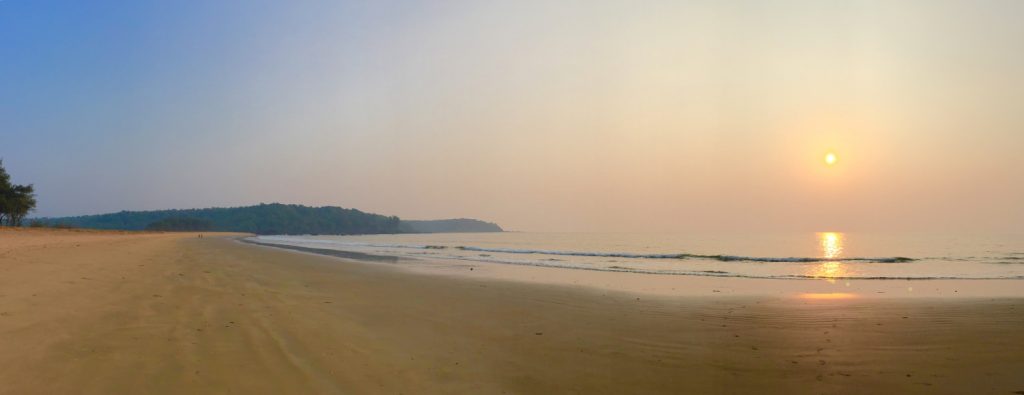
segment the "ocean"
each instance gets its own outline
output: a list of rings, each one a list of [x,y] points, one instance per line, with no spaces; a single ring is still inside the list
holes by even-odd
[[[560,268],[609,272],[624,272],[669,275],[779,279],[873,280],[986,279],[1024,279],[1024,238],[1016,236],[870,234],[833,232],[774,234],[728,234],[558,233],[504,232],[500,233],[465,233],[336,236],[255,236],[248,241],[264,244],[292,246],[320,250],[336,250],[376,256],[397,257],[413,264],[417,261],[458,261]]]

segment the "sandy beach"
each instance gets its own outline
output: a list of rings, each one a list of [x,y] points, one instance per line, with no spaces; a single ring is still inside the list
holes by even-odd
[[[466,275],[425,275],[395,264],[326,257],[241,243],[232,234],[130,233],[24,229],[0,232],[0,393],[810,393],[1022,393],[1024,383],[1024,299],[1012,296],[824,298],[712,293],[679,296]]]

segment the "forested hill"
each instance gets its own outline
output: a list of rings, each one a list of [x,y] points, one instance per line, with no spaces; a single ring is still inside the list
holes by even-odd
[[[108,214],[55,218],[40,218],[33,221],[44,225],[99,229],[124,230],[195,231],[224,231],[263,234],[313,234],[336,235],[412,233],[469,232],[502,232],[501,228],[491,223],[468,219],[425,221],[401,221],[398,217],[381,215],[337,207],[313,207],[275,203],[244,207],[146,211],[125,211]]]
[[[84,228],[130,230],[179,230],[186,231],[197,230],[243,232],[259,234],[383,234],[400,232],[400,218],[393,216],[386,216],[337,207],[313,207],[275,203],[244,207],[148,211],[124,211],[110,214],[38,219],[45,224],[53,226],[62,225]]]
[[[448,219],[444,220],[402,220],[400,224],[400,228],[403,233],[451,233],[458,232],[462,233],[479,232],[503,232],[502,228],[496,224],[488,222],[472,219]]]

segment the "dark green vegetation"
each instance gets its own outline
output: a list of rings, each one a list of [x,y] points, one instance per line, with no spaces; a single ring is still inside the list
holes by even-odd
[[[146,226],[146,230],[155,231],[210,231],[213,227],[212,222],[208,220],[188,217],[170,217],[153,222]]]
[[[84,228],[122,230],[197,231],[224,231],[263,234],[323,234],[336,235],[455,232],[502,231],[497,225],[475,220],[403,221],[394,216],[386,216],[336,207],[314,207],[273,203],[247,207],[146,211],[126,211],[108,214],[58,218],[39,218],[39,223],[50,226],[68,226]]]
[[[0,160],[0,226],[21,226],[23,220],[28,213],[35,208],[36,202],[33,185],[16,185],[11,183],[10,177],[3,165],[2,160]]]
[[[400,228],[403,233],[447,233],[462,232],[466,233],[473,232],[503,232],[502,228],[496,224],[473,219],[447,219],[445,220],[403,220],[400,224]]]
[[[358,210],[335,207],[313,207],[275,203],[244,207],[148,211],[124,211],[116,213],[73,217],[39,219],[49,224],[63,224],[83,228],[130,230],[144,230],[152,225],[156,228],[184,225],[187,221],[196,224],[201,221],[209,224],[208,231],[225,231],[261,234],[359,234],[398,233],[400,220],[396,217],[366,213]]]

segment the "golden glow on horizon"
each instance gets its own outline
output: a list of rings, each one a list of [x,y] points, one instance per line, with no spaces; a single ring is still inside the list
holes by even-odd
[[[841,257],[843,252],[843,237],[842,233],[834,232],[819,233],[820,244],[823,257],[827,259],[837,259]],[[814,266],[810,271],[811,276],[825,279],[831,283],[835,283],[835,278],[848,275],[846,266],[840,260],[823,262]]]
[[[825,232],[820,235],[823,256],[828,259],[832,259],[840,257],[843,249],[842,242],[842,236],[840,233],[832,232]]]
[[[824,160],[826,164],[830,166],[834,165],[837,161],[837,157],[835,153],[834,152],[830,152],[825,155],[825,156]]]

